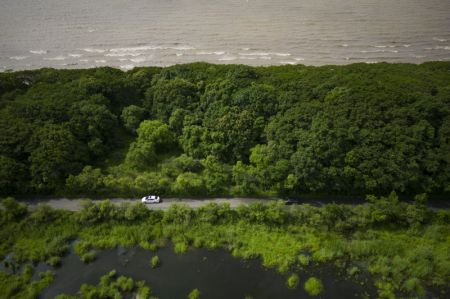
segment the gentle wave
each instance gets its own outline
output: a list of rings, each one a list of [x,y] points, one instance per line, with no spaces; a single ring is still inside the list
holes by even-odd
[[[232,61],[238,59],[234,56],[224,56],[218,59],[220,61]]]
[[[129,60],[132,62],[139,63],[144,62],[148,60],[146,57],[139,57],[137,58],[133,58]]]
[[[379,48],[394,48],[397,46],[393,45],[375,45],[372,47]]]
[[[239,53],[239,55],[244,56],[269,56],[270,54],[271,53],[263,52],[254,52],[250,53]]]
[[[49,52],[46,50],[30,50],[29,52],[33,54],[40,55],[46,54]]]
[[[53,61],[61,61],[66,59],[66,57],[64,56],[55,56],[57,57],[45,58],[44,59],[44,60]]]
[[[358,51],[361,53],[398,53],[398,50],[360,50],[362,51]]]
[[[195,54],[199,55],[223,55],[227,52],[223,51],[200,51]]]
[[[298,63],[295,61],[280,61],[280,63],[286,65],[286,64],[291,65],[295,65]]]
[[[83,56],[83,54],[68,54],[69,58],[70,57],[78,58]]]
[[[126,64],[128,65],[123,65],[119,66],[120,68],[126,70],[130,70],[134,68],[135,66],[132,64]]]
[[[134,57],[142,55],[144,53],[137,52],[139,53],[131,52],[116,52],[114,53],[109,53],[104,55],[104,56],[111,57],[119,57],[130,56]]]
[[[29,57],[30,56],[11,56],[13,57],[9,57],[9,59],[14,60],[23,60]]]
[[[441,42],[446,42],[449,40],[442,38],[433,37],[433,40]]]
[[[85,52],[94,53],[103,53],[107,51],[103,49],[89,48],[85,48],[83,49],[79,49],[85,51]]]

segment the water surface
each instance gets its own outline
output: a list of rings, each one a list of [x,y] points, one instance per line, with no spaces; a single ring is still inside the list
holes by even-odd
[[[209,251],[205,249],[190,250],[186,253],[181,255],[175,255],[170,247],[158,250],[157,254],[161,261],[161,266],[153,270],[150,266],[150,260],[154,253],[139,248],[127,249],[119,248],[101,252],[95,262],[86,265],[82,263],[76,255],[72,253],[63,259],[62,267],[55,271],[56,275],[55,280],[42,294],[42,298],[52,298],[61,293],[76,294],[82,283],[97,284],[101,276],[114,269],[121,275],[132,277],[136,281],[144,279],[158,299],[169,299],[186,298],[188,293],[194,288],[198,288],[202,294],[202,298],[223,299],[252,297],[256,299],[271,298],[295,299],[304,298],[310,298],[303,289],[302,285],[307,278],[313,274],[322,279],[325,289],[322,298],[351,298],[360,297],[360,293],[374,289],[361,286],[355,283],[339,278],[335,269],[328,267],[321,267],[309,273],[299,273],[301,285],[295,290],[290,290],[285,285],[286,277],[270,269],[263,268],[259,260],[244,261],[233,257],[227,252],[223,250]]]
[[[431,60],[450,60],[450,1],[446,0],[224,0],[77,0],[0,0],[0,70],[37,68],[47,66],[62,68],[79,68],[109,65],[129,69],[135,66],[154,65],[162,66],[197,61],[206,61],[216,63],[241,63],[253,65],[302,64],[313,65],[384,61],[418,63]]]

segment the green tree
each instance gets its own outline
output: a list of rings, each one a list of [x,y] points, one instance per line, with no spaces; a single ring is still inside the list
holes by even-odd
[[[146,113],[145,109],[135,105],[131,105],[126,107],[122,110],[121,117],[121,119],[124,125],[127,130],[133,133],[135,133],[137,128],[138,128],[140,123],[145,119]]]
[[[33,136],[32,143],[36,145],[29,158],[32,181],[32,186],[39,191],[53,191],[64,184],[66,178],[69,174],[73,174],[80,171],[83,163],[88,158],[82,146],[68,129],[54,125],[48,125],[37,130]]]
[[[157,159],[157,154],[174,150],[176,142],[174,134],[172,133],[167,125],[159,121],[153,120],[142,121],[137,131],[138,136],[135,142],[132,143],[126,157],[126,160],[129,165],[134,168],[142,169],[155,163]]]

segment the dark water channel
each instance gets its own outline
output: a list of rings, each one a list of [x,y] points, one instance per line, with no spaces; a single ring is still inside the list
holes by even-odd
[[[201,298],[225,299],[251,297],[255,299],[264,298],[311,298],[303,289],[303,284],[308,277],[314,275],[322,279],[325,289],[320,298],[360,298],[362,293],[367,292],[367,288],[348,280],[340,279],[333,268],[327,267],[315,270],[309,273],[299,273],[300,283],[297,289],[293,290],[288,289],[285,284],[286,276],[278,273],[274,270],[263,268],[259,259],[247,261],[235,258],[229,253],[223,250],[193,249],[184,254],[178,255],[173,252],[172,247],[168,246],[155,253],[138,248],[125,249],[119,248],[100,252],[95,261],[89,264],[83,264],[77,255],[72,253],[62,260],[62,266],[55,270],[55,281],[41,293],[41,298],[53,298],[60,293],[71,294],[76,294],[82,283],[97,284],[101,276],[114,269],[121,275],[132,277],[135,281],[144,280],[151,289],[153,294],[162,299],[169,299],[186,298],[191,289],[198,288],[201,292]],[[156,254],[160,257],[161,265],[155,269],[150,268],[150,258]],[[37,270],[44,270],[43,265],[39,265]]]

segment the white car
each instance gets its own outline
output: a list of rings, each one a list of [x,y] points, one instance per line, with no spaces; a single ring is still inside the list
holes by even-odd
[[[160,197],[155,195],[150,195],[152,196],[146,196],[141,199],[141,202],[144,203],[158,203],[162,202],[162,201]]]

